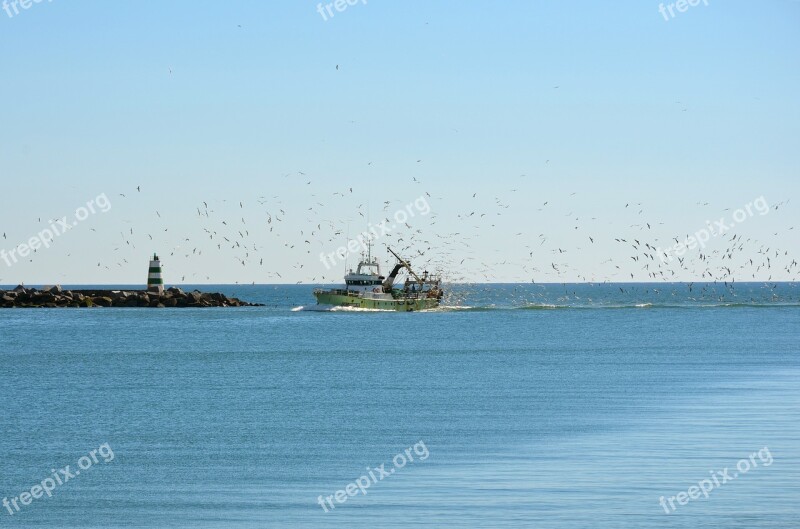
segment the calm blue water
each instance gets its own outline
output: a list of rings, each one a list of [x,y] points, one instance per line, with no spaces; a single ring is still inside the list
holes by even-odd
[[[80,459],[107,442],[95,464],[18,511],[0,507],[0,527],[26,527],[440,528],[799,527],[800,511],[800,286],[789,284],[685,285],[534,285],[454,286],[443,310],[411,314],[303,310],[314,303],[308,286],[203,286],[268,306],[237,309],[0,309],[0,401],[0,497],[15,498],[69,464],[74,473]],[[393,457],[410,447],[415,460],[339,504],[327,514],[317,502],[383,464],[390,470]],[[658,498],[674,496],[727,467],[732,476],[738,462],[759,451],[746,471],[726,483],[666,515]]]

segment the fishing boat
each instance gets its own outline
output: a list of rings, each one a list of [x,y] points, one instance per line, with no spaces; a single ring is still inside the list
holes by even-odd
[[[363,255],[355,270],[350,270],[345,276],[345,285],[343,289],[315,289],[313,293],[318,305],[376,310],[415,311],[437,308],[443,295],[441,284],[441,278],[425,271],[420,276],[414,272],[409,261],[402,258],[389,247],[389,252],[398,260],[388,277],[383,276],[377,258],[371,257],[371,245],[366,255]],[[398,276],[402,270],[408,271],[408,276],[402,284],[395,285]]]

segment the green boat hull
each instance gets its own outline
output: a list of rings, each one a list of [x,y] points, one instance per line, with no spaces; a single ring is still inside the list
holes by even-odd
[[[438,300],[434,298],[400,298],[387,300],[363,298],[356,296],[325,292],[315,293],[318,304],[336,306],[375,310],[410,311],[417,311],[436,308],[439,304]]]

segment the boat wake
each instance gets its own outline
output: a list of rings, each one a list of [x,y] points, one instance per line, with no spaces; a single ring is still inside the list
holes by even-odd
[[[290,309],[294,312],[395,312],[394,310],[353,307],[324,305],[312,305],[308,306],[300,306]]]
[[[650,309],[711,309],[800,307],[800,303],[771,302],[729,303],[720,302],[712,303],[646,303],[618,304],[590,304],[558,304],[534,303],[523,305],[510,305],[506,306],[490,305],[480,306],[458,305],[442,305],[438,307],[421,310],[416,312],[473,312],[506,311],[592,310],[607,309],[627,310]],[[309,306],[300,306],[290,309],[294,312],[302,311],[315,312],[395,312],[394,310],[322,305],[311,305]]]
[[[749,302],[745,303],[737,302],[677,303],[657,303],[646,302],[642,303],[619,304],[607,303],[561,304],[533,303],[522,305],[512,305],[502,306],[494,305],[474,306],[444,305],[437,308],[428,310],[427,312],[444,311],[482,312],[491,311],[512,311],[567,310],[588,310],[611,309],[623,310],[650,309],[716,309],[739,308],[767,308],[800,307],[800,303],[772,302]]]

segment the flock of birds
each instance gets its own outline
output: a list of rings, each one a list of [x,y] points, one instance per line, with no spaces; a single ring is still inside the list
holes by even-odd
[[[166,215],[163,210],[147,208],[153,198],[139,185],[113,196],[114,208],[139,212],[136,217],[118,221],[95,223],[85,228],[89,232],[117,230],[113,248],[98,248],[98,254],[105,256],[95,264],[95,269],[131,271],[138,280],[146,253],[160,249],[168,270],[183,270],[171,280],[182,283],[219,282],[209,270],[219,269],[219,261],[237,269],[236,277],[259,283],[341,283],[346,266],[355,266],[358,255],[328,268],[321,259],[371,227],[383,223],[392,229],[374,241],[373,254],[379,256],[386,266],[390,260],[380,254],[386,245],[412,261],[417,268],[440,272],[448,282],[670,282],[691,281],[730,284],[739,281],[797,281],[800,267],[789,250],[747,236],[736,227],[710,240],[707,246],[676,255],[665,252],[665,247],[682,242],[691,234],[678,232],[664,238],[665,222],[645,219],[645,207],[640,203],[619,204],[623,217],[632,221],[625,226],[616,226],[617,233],[610,234],[609,223],[596,216],[584,217],[574,212],[576,192],[538,202],[534,209],[517,186],[483,201],[479,191],[464,191],[463,197],[451,192],[446,199],[426,190],[420,179],[413,175],[403,190],[413,192],[429,206],[429,214],[407,207],[415,201],[387,197],[378,204],[358,203],[361,194],[349,185],[332,192],[323,185],[318,188],[305,172],[283,175],[284,182],[274,188],[293,189],[290,203],[274,194],[238,199],[206,199],[190,206],[172,206]],[[547,225],[560,224],[561,231],[555,235],[519,228],[519,212],[512,216],[520,197]],[[26,240],[21,230],[35,232],[51,222],[40,217],[35,226],[20,224],[11,240]],[[27,260],[46,259],[44,254],[53,250],[38,249]],[[695,204],[713,216],[714,208],[707,202]],[[54,246],[69,245],[66,237],[54,240]],[[132,201],[131,208],[116,205],[116,201]],[[395,212],[414,212],[398,221]],[[788,202],[783,202],[770,206],[775,212]],[[534,215],[533,211],[524,211],[522,219]],[[75,258],[69,250],[64,257]],[[295,261],[290,266],[276,264]]]

